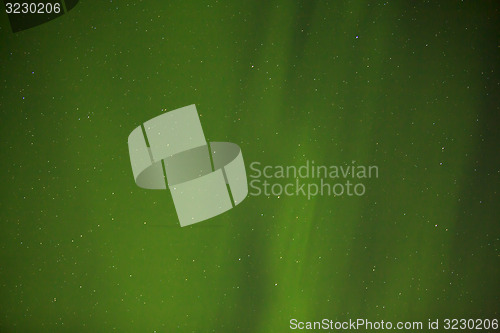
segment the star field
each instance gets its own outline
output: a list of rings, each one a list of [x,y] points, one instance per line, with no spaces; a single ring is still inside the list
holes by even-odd
[[[464,1],[404,3],[388,1],[207,2],[81,1],[73,10],[55,20],[15,34],[11,32],[6,15],[0,15],[0,158],[1,162],[0,237],[0,332],[73,332],[288,332],[290,319],[307,320],[363,318],[392,321],[456,318],[499,318],[500,237],[498,191],[500,177],[499,142],[500,81],[499,6],[493,2]],[[232,141],[241,147],[247,169],[252,160],[267,165],[301,165],[310,159],[321,165],[361,164],[379,166],[379,178],[366,181],[366,194],[360,197],[251,196],[229,212],[190,227],[180,228],[169,192],[147,191],[134,185],[126,140],[133,128],[161,113],[195,103],[208,141]]]

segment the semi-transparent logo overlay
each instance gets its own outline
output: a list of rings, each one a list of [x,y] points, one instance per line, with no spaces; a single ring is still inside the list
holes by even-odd
[[[198,114],[195,105],[191,105],[165,113],[150,120],[133,130],[128,139],[128,144],[132,169],[135,181],[139,187],[147,189],[170,189],[181,227],[190,225],[223,213],[242,202],[248,194],[248,188],[245,167],[241,151],[237,144],[226,142],[206,142]]]

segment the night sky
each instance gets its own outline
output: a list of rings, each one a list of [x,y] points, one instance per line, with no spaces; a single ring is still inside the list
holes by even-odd
[[[2,6],[0,21],[0,332],[288,332],[291,318],[303,321],[366,319],[373,321],[423,321],[449,318],[500,319],[500,193],[500,6],[497,1],[380,2],[376,1],[81,1],[73,10],[47,23],[14,34]],[[128,135],[136,127],[157,115],[195,103],[207,141],[230,141],[240,145],[249,176],[251,164],[300,166],[311,160],[318,165],[377,165],[379,178],[365,179],[366,193],[362,196],[250,196],[229,212],[181,229],[170,194],[166,191],[141,189],[134,183],[127,144]]]

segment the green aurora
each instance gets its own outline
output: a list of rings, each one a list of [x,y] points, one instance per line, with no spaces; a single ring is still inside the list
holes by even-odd
[[[450,318],[500,319],[500,209],[498,192],[500,181],[500,5],[494,1],[437,1],[433,2],[351,1],[82,1],[68,13],[36,27],[13,34],[6,14],[0,15],[0,150],[2,190],[0,204],[0,332],[289,332],[291,319],[302,321],[336,320],[421,321]],[[379,176],[363,180],[367,192],[362,196],[250,196],[230,211],[200,223],[181,229],[169,191],[143,190],[134,184],[126,137],[136,127],[159,114],[196,103],[207,141],[232,141],[241,147],[249,176],[253,160],[265,165],[302,165],[313,159],[317,165],[377,165]]]

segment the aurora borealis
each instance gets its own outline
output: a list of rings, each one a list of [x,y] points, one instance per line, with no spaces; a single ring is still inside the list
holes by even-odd
[[[400,2],[384,1],[81,1],[69,13],[36,27],[13,34],[6,15],[0,15],[0,151],[2,192],[0,202],[0,332],[288,332],[292,317],[300,321],[366,319],[374,321],[423,321],[450,318],[500,318],[499,132],[500,90],[499,4],[493,1]],[[361,196],[250,196],[229,212],[181,229],[169,191],[142,190],[134,183],[127,146],[127,136],[136,127],[159,114],[195,103],[207,138],[211,141],[234,142],[240,146],[249,176],[250,164],[300,166],[312,160],[317,165],[377,165],[378,177],[365,180],[366,192]]]

